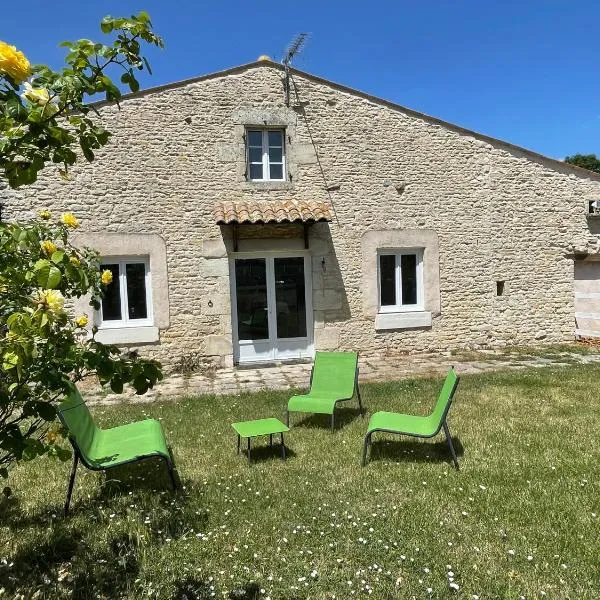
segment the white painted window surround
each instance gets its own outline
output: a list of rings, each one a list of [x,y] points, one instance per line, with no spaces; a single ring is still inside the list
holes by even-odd
[[[151,343],[159,340],[159,330],[154,324],[153,313],[152,282],[149,257],[106,257],[101,260],[102,268],[109,266],[114,273],[112,285],[117,286],[114,290],[117,302],[113,305],[112,310],[118,312],[120,318],[106,318],[106,311],[104,305],[95,313],[95,321],[98,326],[98,331],[95,336],[98,341],[109,344],[130,344]],[[133,279],[127,271],[136,270],[143,267],[144,273],[142,281]],[[140,309],[140,301],[142,306],[144,317],[136,318],[135,311]],[[133,294],[137,294],[137,299],[132,298]]]
[[[431,313],[424,310],[423,259],[423,248],[415,249],[379,249],[378,254],[378,296],[379,300],[378,313],[376,317],[376,330],[428,327],[431,325]]]
[[[247,159],[247,179],[254,182],[277,181],[281,182],[286,180],[285,139],[285,130],[280,128],[247,128],[246,133]]]
[[[390,313],[412,311],[422,311],[424,299],[423,278],[423,249],[379,249],[378,254],[378,269],[379,313]]]
[[[152,303],[152,283],[148,257],[106,257],[101,260],[101,266],[103,270],[109,268],[113,271],[113,281],[109,292],[116,301],[111,308],[113,313],[109,318],[107,314],[109,305],[107,296],[103,301],[100,310],[96,312],[96,321],[98,329],[153,326]],[[143,276],[141,280],[135,278],[134,270],[141,274],[139,268],[143,268]],[[135,314],[141,312],[141,317]]]

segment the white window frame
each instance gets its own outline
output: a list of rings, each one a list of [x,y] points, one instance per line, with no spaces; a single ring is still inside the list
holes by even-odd
[[[378,306],[378,313],[385,313],[412,312],[424,311],[424,292],[423,269],[423,258],[424,252],[423,248],[407,248],[405,249],[379,249],[377,253]],[[402,304],[401,267],[401,255],[416,255],[417,295],[417,304]],[[380,257],[383,255],[395,255],[395,277],[396,305],[381,306],[381,280]]]
[[[260,127],[246,127],[246,161],[247,177],[248,181],[257,182],[263,182],[267,181],[278,182],[282,182],[286,181],[286,150],[285,129],[280,127],[272,127],[268,128]],[[274,131],[280,132],[282,137],[282,163],[276,162],[271,163],[269,159],[269,140],[268,133]],[[262,132],[262,159],[261,163],[250,161],[250,132]],[[271,164],[277,165],[281,164],[282,168],[282,177],[276,179],[270,177],[270,168]],[[251,178],[251,165],[257,165],[262,164],[262,178]],[[258,146],[251,146],[254,148],[258,148]]]
[[[119,267],[119,279],[122,319],[104,321],[102,313],[102,307],[95,312],[95,319],[99,329],[110,329],[132,327],[140,327],[153,326],[152,284],[149,257],[133,257],[121,256],[117,257],[112,256],[108,257],[102,257],[100,264],[117,264]],[[147,317],[143,319],[129,319],[126,279],[126,264],[144,264],[145,268],[145,281],[146,295]]]

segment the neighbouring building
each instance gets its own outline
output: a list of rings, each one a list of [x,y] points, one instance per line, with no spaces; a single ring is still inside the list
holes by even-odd
[[[80,163],[65,182],[50,166],[36,184],[20,191],[0,190],[6,219],[31,217],[40,209],[74,212],[82,222],[77,242],[98,249],[115,276],[100,311],[94,315],[99,339],[155,356],[171,369],[200,362],[226,364],[310,358],[316,350],[357,350],[364,355],[563,342],[582,336],[600,336],[600,226],[600,176],[300,71],[264,60],[205,76],[130,94],[119,104],[97,103],[102,121],[115,136],[92,164]]]

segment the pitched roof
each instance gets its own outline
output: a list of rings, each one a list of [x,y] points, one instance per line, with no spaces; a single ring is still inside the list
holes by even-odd
[[[466,135],[504,149],[514,154],[521,155],[559,171],[570,173],[575,175],[600,181],[600,174],[544,155],[526,148],[474,131],[367,93],[297,69],[289,67],[290,73],[348,94],[368,100],[372,102],[423,120],[427,122],[456,132],[462,135]],[[254,68],[270,68],[284,71],[284,65],[268,60],[259,60],[220,71],[153,87],[123,95],[120,101],[136,98],[204,81],[241,73]],[[90,104],[97,107],[115,103],[115,101],[102,100]]]
[[[308,223],[332,220],[332,213],[330,205],[326,202],[309,200],[271,200],[269,201],[225,201],[217,203],[213,208],[213,214],[217,224],[232,224],[279,223],[302,222]]]

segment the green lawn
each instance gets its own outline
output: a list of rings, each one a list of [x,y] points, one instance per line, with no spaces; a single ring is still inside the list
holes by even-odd
[[[15,496],[0,506],[0,598],[53,598],[237,598],[306,599],[363,597],[380,598],[552,598],[593,599],[600,597],[600,523],[598,366],[568,366],[462,377],[448,423],[460,450],[461,472],[452,469],[442,436],[434,442],[380,437],[373,445],[373,457],[367,468],[360,468],[361,443],[367,423],[350,407],[342,412],[338,432],[330,434],[328,417],[310,417],[287,433],[288,461],[280,461],[278,450],[256,445],[256,461],[250,468],[243,455],[237,456],[231,421],[283,414],[288,392],[269,392],[232,397],[204,397],[160,404],[96,407],[93,412],[101,425],[110,426],[145,417],[160,418],[172,446],[184,489],[173,495],[162,464],[138,465],[107,477],[81,470],[76,484],[72,517],[63,519],[62,508],[69,466],[44,459],[17,467],[10,476]],[[425,413],[432,406],[442,380],[418,380],[362,385],[364,403],[370,412],[381,409]]]

